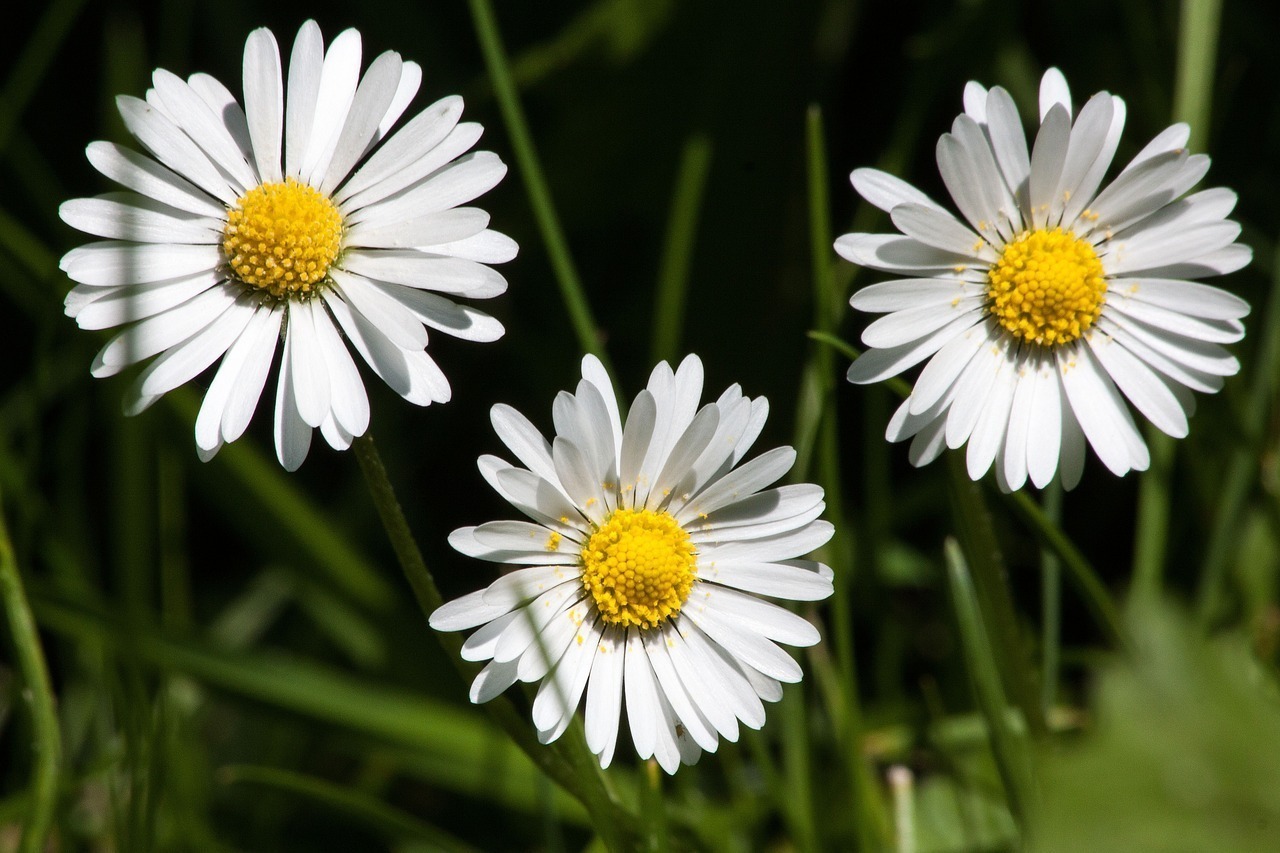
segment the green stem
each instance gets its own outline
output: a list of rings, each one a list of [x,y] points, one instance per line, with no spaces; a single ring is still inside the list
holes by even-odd
[[[1044,715],[1048,718],[1056,701],[1056,693],[1060,656],[1061,604],[1061,563],[1057,553],[1042,544],[1041,548],[1042,630],[1041,653],[1041,702]],[[1055,478],[1043,494],[1044,514],[1052,523],[1059,524],[1063,492],[1060,478]]]
[[[34,763],[32,775],[30,805],[19,847],[20,853],[37,853],[44,850],[55,812],[62,755],[61,735],[49,673],[32,613],[26,595],[4,517],[0,511],[0,595],[13,638],[18,667],[24,686],[22,694],[30,704],[34,737]]]
[[[531,727],[507,697],[499,696],[484,705],[495,721],[546,775],[582,802],[591,816],[593,824],[610,850],[629,850],[636,831],[636,819],[616,803],[606,788],[598,766],[575,727],[552,746],[539,743]],[[443,604],[443,599],[410,529],[371,434],[367,433],[353,441],[352,446],[389,540],[421,610],[426,618]],[[465,682],[470,681],[476,673],[460,656],[462,641],[457,634],[435,632],[448,657]]]
[[[668,222],[668,227],[660,264],[651,345],[651,361],[655,363],[665,360],[673,361],[678,357],[691,259],[694,249],[698,219],[711,163],[711,142],[705,134],[698,133],[688,138],[683,150]]]
[[[612,370],[559,220],[518,95],[491,3],[487,0],[468,0],[472,18],[524,185],[575,333],[583,350],[596,355],[612,376]]]

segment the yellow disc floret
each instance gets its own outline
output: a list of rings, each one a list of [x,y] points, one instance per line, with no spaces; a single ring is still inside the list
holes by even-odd
[[[325,278],[340,249],[343,221],[336,205],[314,187],[289,178],[282,182],[262,184],[244,193],[228,213],[222,244],[229,266],[240,281],[278,297],[306,295]]]
[[[617,509],[591,536],[581,551],[583,586],[592,596],[603,621],[607,624],[649,629],[678,614],[690,591],[695,577],[696,557],[689,535],[669,513],[646,510]]]
[[[1092,245],[1069,232],[1055,228],[1029,231],[1007,244],[989,273],[988,290],[990,312],[1005,329],[1021,340],[1049,347],[1065,344],[1078,339],[1100,316],[1107,288],[1103,267]]]

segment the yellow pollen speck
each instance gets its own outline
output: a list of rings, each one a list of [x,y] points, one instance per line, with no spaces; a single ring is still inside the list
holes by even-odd
[[[1079,338],[1100,316],[1107,288],[1102,264],[1092,246],[1072,233],[1056,228],[1028,231],[1007,244],[988,274],[988,310],[1003,327],[1020,340],[1050,347],[1066,344]]]
[[[689,594],[695,578],[696,556],[688,534],[669,513],[647,510],[617,509],[590,538],[581,550],[583,588],[591,594],[605,624],[654,628],[678,614]]]
[[[546,542],[545,549],[549,552],[553,552],[558,551],[562,537],[560,533],[552,531],[549,535]]]
[[[246,284],[277,297],[306,295],[326,277],[340,250],[343,224],[341,215],[333,202],[313,187],[289,178],[282,182],[262,184],[244,193],[228,213],[222,243],[223,252],[235,277]]]

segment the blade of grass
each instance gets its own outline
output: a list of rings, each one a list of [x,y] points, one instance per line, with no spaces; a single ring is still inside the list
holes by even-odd
[[[1030,662],[1030,655],[1020,631],[1003,558],[980,485],[968,477],[962,453],[950,452],[946,454],[951,504],[957,535],[967,557],[968,565],[983,617],[990,627],[994,653],[1000,661],[999,672],[1014,704],[1024,715],[1029,731],[1036,737],[1042,737],[1047,731]]]
[[[523,182],[573,328],[582,349],[597,356],[612,376],[612,370],[561,226],[517,92],[490,0],[469,0],[471,15]]]
[[[1053,550],[1042,544],[1041,549],[1042,632],[1041,637],[1041,707],[1047,719],[1055,703],[1060,661],[1061,607],[1061,569],[1060,558]],[[1060,478],[1055,478],[1043,493],[1044,515],[1056,525],[1060,518],[1063,493]]]
[[[696,240],[697,228],[711,162],[712,149],[710,140],[704,133],[690,135],[684,146],[678,171],[659,268],[651,348],[651,362],[675,361],[679,354],[690,265]]]
[[[248,765],[228,765],[219,769],[218,778],[223,785],[247,785],[279,790],[314,801],[317,805],[346,813],[368,824],[393,839],[417,839],[444,853],[474,853],[476,848],[435,827],[356,789],[300,773],[277,768]]]
[[[18,849],[22,853],[37,853],[44,850],[54,820],[62,758],[61,732],[47,664],[10,538],[2,507],[0,507],[0,596],[9,628],[23,685],[22,695],[29,704],[33,736],[33,764],[30,788],[30,800]]]
[[[853,627],[852,604],[855,559],[842,491],[840,449],[834,397],[836,381],[835,350],[825,342],[835,340],[844,301],[835,279],[828,188],[828,170],[822,112],[812,104],[806,114],[806,154],[813,311],[813,344],[804,368],[797,406],[795,441],[798,459],[792,474],[797,481],[808,479],[812,466],[817,483],[824,488],[828,516],[836,523],[836,531],[825,552],[834,574],[832,655],[839,672],[839,708],[833,704],[828,709],[840,733],[855,804],[854,827],[861,849],[879,849],[888,842],[889,814],[871,768],[862,753],[862,702],[859,694]]]
[[[995,656],[969,569],[960,546],[955,540],[949,538],[945,544],[947,575],[964,654],[975,699],[986,722],[990,745],[1012,813],[1020,824],[1024,824],[1032,796],[1032,775],[1028,745],[1024,736],[1012,725],[1006,712],[1007,705],[1000,677],[1000,664]]]
[[[353,732],[393,747],[405,763],[418,768],[439,784],[470,795],[492,798],[504,805],[531,814],[537,813],[536,782],[537,770],[518,749],[472,711],[413,693],[366,682],[297,656],[239,649],[220,650],[198,641],[173,638],[157,628],[145,627],[139,631],[135,649],[139,663],[165,671],[183,673],[213,687]],[[31,602],[41,625],[78,642],[96,642],[117,653],[122,647],[120,619],[79,605],[63,602],[39,590]],[[583,813],[571,800],[562,805],[563,813],[582,819]],[[499,773],[503,784],[494,784]]]
[[[1213,522],[1201,570],[1197,599],[1197,615],[1202,625],[1209,625],[1221,612],[1231,555],[1239,544],[1237,534],[1243,517],[1246,500],[1258,477],[1259,455],[1264,441],[1268,415],[1280,382],[1280,252],[1273,259],[1272,282],[1262,326],[1258,331],[1260,340],[1252,367],[1252,376],[1241,419],[1241,427],[1245,440],[1235,444],[1228,461],[1215,507]]]
[[[1179,30],[1177,74],[1173,113],[1174,121],[1186,121],[1192,128],[1188,146],[1191,150],[1204,150],[1212,98],[1221,7],[1221,0],[1183,0]],[[1152,601],[1159,596],[1162,586],[1171,507],[1170,482],[1174,456],[1174,440],[1150,425],[1146,430],[1151,459],[1150,469],[1142,475],[1138,503],[1131,598],[1135,604]]]

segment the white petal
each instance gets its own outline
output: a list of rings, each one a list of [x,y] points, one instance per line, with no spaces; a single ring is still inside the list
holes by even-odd
[[[981,335],[981,330],[974,328],[986,311],[983,297],[975,296],[893,312],[874,321],[863,331],[862,342],[868,347],[883,349],[909,346],[924,339],[962,318],[971,318],[973,325],[960,335]]]
[[[105,329],[146,318],[180,305],[219,283],[219,277],[210,271],[197,275],[111,289],[106,288],[79,286],[66,298],[67,314],[77,320],[77,325],[83,329]],[[74,295],[90,300],[81,303]]]
[[[331,411],[338,425],[351,436],[361,436],[367,431],[370,417],[369,401],[358,370],[331,319],[320,304],[312,299],[314,321],[320,349],[323,354],[325,369],[331,384],[330,391]]]
[[[868,168],[861,168],[853,171],[850,176],[853,187],[865,200],[888,213],[896,206],[906,203],[921,205],[945,212],[943,208],[918,189],[896,177],[880,170]]]
[[[432,328],[463,340],[486,342],[496,340],[504,334],[505,330],[501,323],[491,316],[469,306],[460,305],[442,296],[427,291],[408,288],[368,279],[368,284],[409,312],[418,321]]]
[[[491,410],[491,423],[496,434],[521,463],[536,475],[555,484],[559,483],[551,453],[551,446],[539,431],[523,414],[506,404],[495,404]]]
[[[262,306],[255,309],[249,323],[227,351],[203,399],[195,424],[195,439],[198,447],[206,451],[213,451],[223,443],[222,425],[229,403],[236,398],[251,397],[250,410],[255,407],[261,392],[261,384],[256,388],[241,387],[238,381],[249,360],[259,358],[258,343],[263,339],[263,330],[270,330],[275,312],[270,307]],[[274,351],[274,338],[266,359],[268,367]],[[278,331],[279,317],[275,316],[275,327]]]
[[[416,116],[383,144],[337,192],[334,199],[343,205],[353,197],[402,171],[406,167],[422,159],[455,129],[463,109],[463,100],[457,96],[450,96],[434,103]],[[377,201],[395,190],[370,197],[369,201]]]
[[[487,665],[475,679],[469,693],[470,700],[477,705],[490,701],[516,682],[518,663],[514,661],[500,662],[495,661]]]
[[[1065,79],[1060,70],[1055,67],[1051,67],[1043,74],[1039,90],[1040,119],[1043,124],[1047,115],[1055,105],[1061,104],[1070,119],[1072,104],[1069,88]]]
[[[925,274],[940,275],[950,274],[959,276],[976,263],[971,256],[945,252],[925,245],[907,236],[852,233],[843,235],[835,241],[835,249],[843,258],[863,267],[905,275]]]
[[[343,267],[353,273],[384,282],[471,298],[483,299],[499,295],[507,290],[507,282],[503,276],[485,265],[468,260],[434,254],[412,249],[390,250],[370,250],[350,249],[343,253]]]
[[[993,343],[1001,333],[1000,328],[996,323],[989,321],[974,326],[958,335],[944,346],[927,364],[916,381],[911,394],[912,399],[909,410],[913,414],[920,415],[930,409],[949,392],[980,349]]]
[[[1231,244],[1239,235],[1241,226],[1231,221],[1222,221],[1179,230],[1173,233],[1150,234],[1129,242],[1112,242],[1108,244],[1104,264],[1109,277],[1136,273],[1153,267],[1188,262],[1195,262],[1199,256],[1209,254]]]
[[[302,158],[300,176],[308,183],[317,186],[332,157],[352,104],[359,79],[362,50],[360,33],[353,29],[347,29],[340,33],[329,46],[321,68],[313,121],[305,153]]]
[[[206,217],[225,217],[226,209],[201,189],[150,158],[110,142],[98,141],[90,144],[86,149],[86,157],[99,172],[127,188],[176,208]]]
[[[1044,116],[1032,148],[1029,193],[1032,223],[1037,228],[1045,227],[1057,193],[1057,189],[1068,153],[1071,140],[1069,108],[1053,105]]]
[[[353,309],[362,315],[384,336],[398,347],[408,350],[421,350],[427,346],[428,336],[422,324],[411,312],[372,281],[333,266],[329,271],[336,290]]]
[[[463,207],[425,214],[407,219],[376,225],[355,224],[347,233],[347,239],[353,247],[380,248],[408,248],[433,246],[437,244],[461,240],[482,232],[488,225],[489,215],[481,209]]]
[[[1024,360],[1020,357],[1000,362],[1000,369],[991,375],[991,387],[968,440],[966,455],[967,470],[971,479],[978,480],[984,475],[996,459],[1003,444],[1008,426],[1011,406],[1017,383],[1018,375],[1023,368]]]
[[[615,626],[609,626],[604,632],[597,649],[588,684],[585,711],[585,732],[587,745],[594,754],[602,757],[602,766],[607,766],[604,755],[612,756],[620,718],[624,665],[625,633]]]
[[[193,141],[168,118],[146,102],[129,96],[118,96],[117,106],[128,130],[162,163],[225,204],[232,205],[239,195]]]
[[[289,471],[296,471],[305,459],[311,443],[312,428],[302,420],[298,412],[294,387],[291,347],[287,343],[282,349],[274,416],[274,433],[277,457],[283,467]]]
[[[489,605],[513,608],[537,598],[549,590],[564,583],[580,582],[580,572],[568,566],[537,566],[517,570],[504,575],[484,590],[484,602]]]
[[[1078,345],[1074,347],[1059,349],[1057,355],[1060,375],[1072,410],[1091,446],[1106,466],[1117,476],[1123,476],[1129,469],[1145,470],[1149,459],[1145,446],[1115,386],[1095,360],[1088,346]],[[1137,454],[1133,452],[1139,445],[1142,451]]]
[[[313,180],[323,194],[328,195],[342,182],[373,140],[396,94],[402,70],[402,61],[398,54],[388,51],[378,56],[360,81],[350,105],[350,111],[340,129],[330,160],[311,175]]]
[[[1030,479],[1037,488],[1044,488],[1052,479],[1059,465],[1059,457],[1062,446],[1063,391],[1053,358],[1040,358],[1035,366],[1040,374],[1031,416],[1027,446],[1027,468]]]
[[[700,494],[696,495],[680,513],[681,517],[707,515],[767,488],[787,473],[795,463],[796,453],[792,448],[785,446],[773,449],[736,468],[706,487]]]
[[[833,582],[816,569],[819,564],[799,561],[813,568],[777,563],[717,563],[708,567],[699,567],[699,580],[716,583],[753,593],[779,598],[806,601],[819,600],[829,597],[833,592]]]
[[[1126,398],[1159,429],[1176,438],[1184,438],[1188,433],[1188,426],[1185,413],[1175,396],[1151,369],[1121,345],[1105,334],[1097,333],[1088,337],[1087,344]]]
[[[221,284],[174,308],[143,320],[119,333],[106,344],[95,359],[94,375],[99,377],[112,375],[125,366],[145,359],[181,342],[213,322],[232,307],[241,291],[239,287]]]
[[[923,243],[948,252],[971,255],[981,260],[993,263],[999,258],[984,238],[980,237],[949,213],[935,208],[912,204],[903,204],[895,208],[891,214],[892,221],[903,233]]]
[[[211,161],[234,181],[240,193],[254,187],[260,182],[257,173],[245,160],[239,146],[228,130],[225,121],[213,112],[205,101],[182,79],[163,69],[153,71],[153,84],[167,111],[187,134],[209,157]]]
[[[252,32],[246,42],[243,64],[245,111],[251,138],[257,171],[263,182],[274,183],[282,180],[280,159],[281,151],[282,115],[284,104],[281,63],[277,44],[272,32],[264,27]],[[293,88],[291,84],[290,95],[292,108]]]
[[[330,384],[315,327],[313,312],[313,301],[295,302],[290,304],[286,322],[286,335],[285,346],[290,352],[290,385],[294,396],[297,413],[307,425],[318,428],[325,419],[330,410]]]
[[[751,541],[733,542],[722,545],[706,547],[700,557],[710,561],[723,561],[768,562],[802,556],[827,543],[835,531],[829,521],[817,520],[800,530]]]
[[[285,314],[283,307],[275,306],[268,310],[264,308],[260,313],[263,317],[260,324],[255,322],[239,339],[246,348],[243,366],[234,378],[234,390],[230,392],[221,423],[221,435],[223,440],[230,442],[240,437],[247,428],[262,392],[280,339],[280,330]]]
[[[188,339],[167,349],[138,376],[132,393],[139,397],[157,397],[192,379],[224,354],[246,328],[256,309],[249,297],[242,297],[233,306]]]
[[[1130,279],[1113,279],[1108,282],[1108,290],[1112,293],[1122,293],[1130,299],[1140,301],[1191,316],[1214,320],[1228,320],[1244,318],[1251,310],[1249,303],[1226,290],[1196,282],[1172,279],[1143,278]]]
[[[981,321],[983,317],[977,311],[959,315],[946,325],[921,340],[895,347],[869,350],[857,359],[850,367],[847,373],[847,380],[855,384],[870,384],[898,374],[934,354],[953,338]]]
[[[485,150],[467,155],[440,169],[428,178],[393,196],[353,212],[346,220],[353,227],[358,224],[371,228],[383,227],[391,222],[449,209],[473,200],[498,184],[507,171],[507,167],[496,154]]]
[[[321,32],[315,21],[309,19],[300,28],[293,45],[289,65],[285,121],[285,173],[296,178],[303,174],[305,155],[311,145],[324,58],[324,47]]]
[[[60,260],[60,267],[73,281],[90,286],[113,287],[151,282],[188,276],[217,269],[222,261],[220,246],[213,245],[153,244],[134,244],[116,241],[102,241],[84,245],[71,250]]]
[[[433,612],[428,619],[430,627],[438,631],[448,632],[469,629],[488,622],[502,616],[508,612],[509,608],[498,607],[488,604],[484,601],[485,590],[479,590],[444,604]]]
[[[94,198],[82,198],[66,201],[59,207],[59,215],[68,225],[96,236],[147,243],[168,244],[176,243],[217,245],[222,242],[223,221],[182,211],[133,193],[112,193]]]

